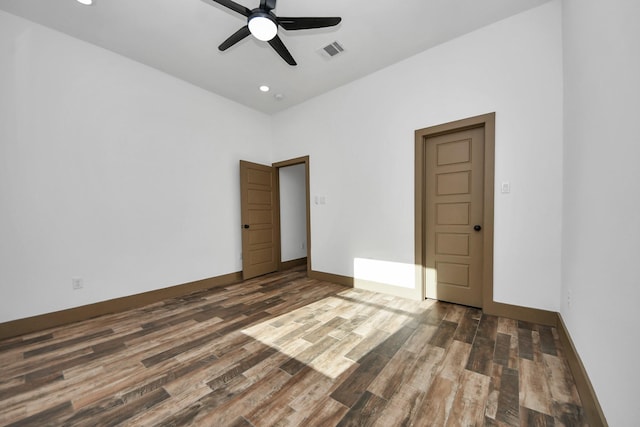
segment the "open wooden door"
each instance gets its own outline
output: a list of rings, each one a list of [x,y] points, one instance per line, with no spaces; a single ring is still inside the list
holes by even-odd
[[[275,168],[269,166],[252,163],[245,161],[240,161],[241,205],[242,237],[242,252],[243,276],[244,280],[272,272],[278,269],[279,254],[276,218],[276,191]]]

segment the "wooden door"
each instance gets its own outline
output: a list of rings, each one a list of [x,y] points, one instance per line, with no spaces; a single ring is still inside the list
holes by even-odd
[[[243,161],[240,162],[242,241],[242,250],[243,280],[269,273],[277,270],[279,253],[277,237],[276,216],[275,169],[272,167]]]
[[[425,154],[426,180],[425,184],[426,214],[425,234],[426,250],[426,277],[427,289],[434,291],[437,299],[482,308],[483,246],[484,148],[484,128],[476,128],[427,138]]]

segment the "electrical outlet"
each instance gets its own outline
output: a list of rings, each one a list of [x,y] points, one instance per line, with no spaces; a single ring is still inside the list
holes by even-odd
[[[78,290],[83,288],[83,279],[81,278],[75,277],[77,278],[72,278],[72,286],[73,290]]]

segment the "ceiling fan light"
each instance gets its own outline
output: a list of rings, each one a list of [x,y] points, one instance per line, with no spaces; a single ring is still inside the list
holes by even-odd
[[[276,36],[277,32],[277,26],[272,18],[265,14],[256,14],[258,15],[251,16],[248,21],[248,26],[251,34],[259,40],[264,41],[268,41],[272,39]]]

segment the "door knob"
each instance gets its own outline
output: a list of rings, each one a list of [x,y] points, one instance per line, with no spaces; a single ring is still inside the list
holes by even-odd
[[[243,227],[244,229],[248,229],[251,227],[247,224],[244,224]]]
[[[482,229],[481,225],[476,225],[472,228],[476,231],[480,231]]]

